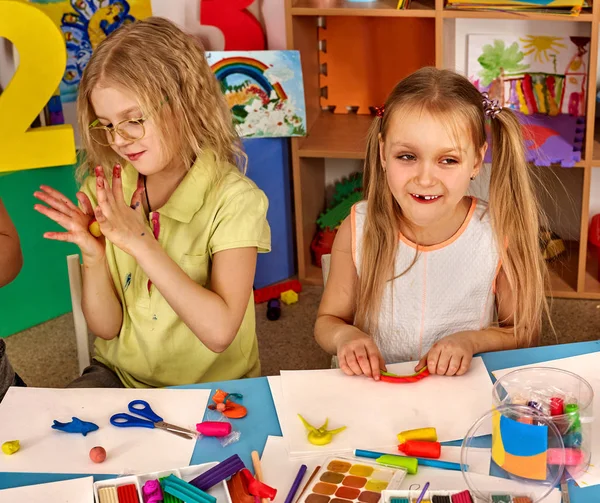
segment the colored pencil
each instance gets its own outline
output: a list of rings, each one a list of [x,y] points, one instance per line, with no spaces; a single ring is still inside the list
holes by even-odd
[[[302,464],[293,483],[287,496],[284,503],[292,503],[297,492],[301,482],[307,470],[307,465]]]

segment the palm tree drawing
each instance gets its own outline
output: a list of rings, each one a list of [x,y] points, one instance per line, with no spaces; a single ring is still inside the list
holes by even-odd
[[[507,48],[503,40],[494,40],[492,44],[487,44],[483,46],[481,55],[479,56],[478,61],[482,68],[479,74],[483,86],[491,85],[488,92],[491,99],[498,99],[500,103],[504,104],[504,75],[521,73],[528,69],[530,65],[521,63],[525,55],[519,48],[518,42],[515,42]]]

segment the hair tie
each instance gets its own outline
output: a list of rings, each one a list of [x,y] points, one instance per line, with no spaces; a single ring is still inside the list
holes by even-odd
[[[383,118],[385,111],[385,105],[380,105],[382,106],[376,106],[375,109],[376,117],[381,118]]]
[[[496,118],[498,114],[502,111],[502,107],[497,100],[490,100],[488,93],[483,92],[485,93],[481,93],[483,99],[482,101],[485,117]]]

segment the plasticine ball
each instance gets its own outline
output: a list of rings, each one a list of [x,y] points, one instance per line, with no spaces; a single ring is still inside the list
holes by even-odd
[[[2,451],[7,455],[11,455],[15,453],[20,450],[20,444],[19,440],[15,440],[11,441],[8,441],[2,444]]]
[[[217,403],[216,409],[221,412],[225,411],[226,407],[226,404],[224,403],[219,403],[218,405]]]
[[[100,229],[99,223],[94,219],[90,222],[88,229],[93,236],[98,238],[98,237],[102,236],[102,233]]]
[[[93,448],[90,451],[89,455],[91,460],[95,463],[101,463],[105,461],[106,457],[107,456],[106,451],[103,447],[97,446]]]

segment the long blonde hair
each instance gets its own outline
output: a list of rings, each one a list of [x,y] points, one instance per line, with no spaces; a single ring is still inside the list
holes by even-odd
[[[392,115],[416,109],[428,112],[450,126],[457,138],[461,127],[467,130],[476,151],[480,152],[486,141],[485,124],[486,120],[481,93],[465,78],[451,71],[427,67],[419,70],[398,83],[386,101],[384,117],[375,117],[369,131],[364,174],[364,194],[368,204],[356,301],[355,322],[361,329],[372,333],[376,327],[384,286],[397,272],[392,269],[398,244],[399,227],[403,217],[401,209],[389,189],[380,157],[379,136],[384,142]],[[549,313],[544,290],[548,280],[548,272],[539,247],[539,228],[541,215],[532,186],[531,172],[526,160],[521,128],[517,118],[510,110],[503,108],[491,121],[492,145],[492,167],[489,198],[489,212],[501,259],[502,267],[514,295],[514,333],[519,347],[535,344],[539,332],[543,313]]]
[[[106,169],[122,159],[109,147],[101,146],[93,141],[89,133],[89,124],[97,118],[90,100],[92,90],[98,85],[106,86],[113,85],[124,89],[136,96],[144,113],[154,111],[152,117],[157,123],[162,145],[171,156],[180,155],[186,167],[190,167],[197,155],[207,149],[213,150],[218,161],[233,163],[245,171],[246,157],[240,146],[240,141],[234,127],[232,117],[218,82],[207,62],[204,49],[190,36],[186,34],[173,23],[161,17],[150,17],[120,28],[103,41],[95,50],[82,76],[77,100],[78,120],[86,155],[85,161],[79,166],[77,174],[80,181],[97,165],[101,165]]]

